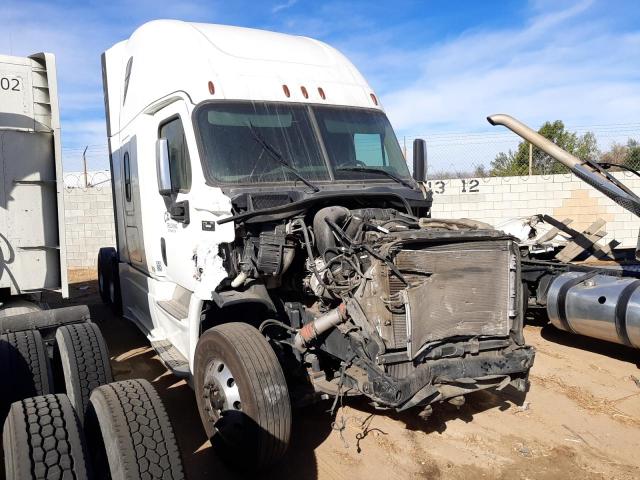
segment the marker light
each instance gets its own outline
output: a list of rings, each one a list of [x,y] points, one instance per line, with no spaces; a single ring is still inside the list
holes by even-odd
[[[211,95],[214,95],[215,93],[215,87],[212,81],[209,81],[208,84],[208,89]]]
[[[287,85],[282,85],[283,90],[286,97],[289,98],[290,96],[290,91]]]
[[[370,96],[373,102],[376,106],[378,105],[378,101],[376,97],[372,92],[370,95]]]
[[[324,100],[326,99],[326,96],[324,90],[320,87],[318,87],[318,92],[321,98]]]
[[[307,87],[301,86],[301,91],[305,99],[308,99],[309,97],[308,92],[306,88]]]

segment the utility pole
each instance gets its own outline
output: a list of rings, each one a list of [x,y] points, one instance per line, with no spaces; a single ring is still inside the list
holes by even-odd
[[[530,177],[533,173],[533,147],[531,143],[529,143],[529,175]]]
[[[88,146],[86,146],[83,152],[82,159],[83,157],[83,162],[84,182],[84,187],[88,189],[88,179],[87,166],[86,153],[88,149]]]

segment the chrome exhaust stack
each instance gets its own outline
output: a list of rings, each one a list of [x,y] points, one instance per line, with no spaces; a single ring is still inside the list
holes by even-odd
[[[488,122],[492,125],[502,125],[509,129],[568,168],[579,178],[636,216],[640,217],[640,197],[609,173],[596,162],[589,160],[581,160],[569,153],[518,120],[506,114],[496,114],[487,117]],[[639,232],[635,255],[636,259],[640,260],[640,232]]]
[[[503,114],[495,114],[486,118],[491,125],[502,125],[509,129],[568,168],[578,177],[635,215],[640,217],[640,198],[598,164],[590,160],[581,160],[561,148],[513,117]]]

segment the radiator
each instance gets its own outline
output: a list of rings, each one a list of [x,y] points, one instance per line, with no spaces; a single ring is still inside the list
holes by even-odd
[[[402,348],[408,346],[408,352],[412,359],[426,343],[456,337],[493,336],[508,336],[516,309],[516,263],[511,240],[464,242],[436,246],[418,250],[401,250],[396,254],[395,263],[411,286],[407,288],[394,274],[389,272],[388,283],[390,297],[400,294],[404,301],[404,311],[394,312],[391,319],[393,338],[388,340],[391,348]]]

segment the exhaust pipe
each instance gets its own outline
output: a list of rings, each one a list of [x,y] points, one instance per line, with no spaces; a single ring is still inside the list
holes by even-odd
[[[495,114],[486,118],[491,125],[502,125],[509,129],[568,168],[578,177],[635,215],[640,217],[640,198],[622,183],[596,163],[589,160],[581,160],[562,149],[552,142],[513,117],[503,114]]]

